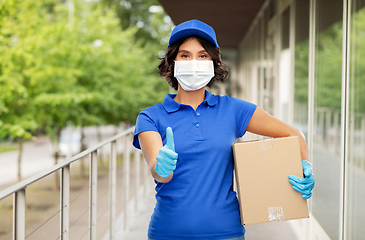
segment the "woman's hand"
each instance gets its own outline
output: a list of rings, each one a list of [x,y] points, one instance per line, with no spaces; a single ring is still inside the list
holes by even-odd
[[[303,172],[305,177],[304,178],[298,177],[294,175],[289,175],[289,182],[293,185],[293,189],[294,189],[300,193],[301,193],[303,198],[308,199],[312,196],[312,189],[314,188],[315,182],[314,175],[313,177],[312,171],[312,167],[311,163],[305,160],[302,160]]]
[[[168,127],[166,130],[166,144],[167,145],[163,146],[162,139],[160,133],[153,131],[147,131],[139,133],[138,137],[143,154],[149,166],[152,177],[157,181],[162,183],[166,183],[171,180],[173,175],[173,171],[176,167],[177,158],[178,156],[174,149],[174,143],[172,129]]]
[[[162,177],[168,177],[176,168],[176,166],[178,155],[175,151],[173,135],[173,130],[169,127],[167,127],[166,132],[166,145],[161,148],[156,158],[157,161],[155,169],[157,174],[158,174]]]

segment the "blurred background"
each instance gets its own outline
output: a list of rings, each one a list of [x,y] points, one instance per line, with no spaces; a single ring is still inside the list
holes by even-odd
[[[168,84],[159,77],[157,67],[165,51],[173,23],[156,0],[121,1],[109,0],[40,0],[0,0],[0,191],[53,166],[88,148],[96,145],[133,125],[139,112],[146,107],[162,101],[169,89]],[[27,187],[26,219],[26,239],[55,239],[59,236],[60,192],[60,170],[38,182]],[[79,239],[86,236],[88,219],[89,165],[88,160],[84,159],[72,166],[70,193],[72,198],[71,211],[72,237]],[[0,201],[0,239],[12,239],[13,217],[12,195]],[[109,148],[98,149],[99,157],[98,174],[100,190],[98,197],[100,204],[108,199],[107,187],[109,178],[107,172]],[[98,208],[104,218],[99,216],[102,228],[98,234],[103,235],[106,231],[108,202]],[[123,143],[118,141],[118,182],[124,180],[121,154]],[[118,190],[117,201],[122,202],[124,193]],[[120,213],[122,207],[119,203],[116,213]]]
[[[50,142],[49,157],[53,156],[55,164],[62,157],[80,152],[92,144],[92,138],[84,138],[87,133],[94,130],[96,143],[134,123],[137,115],[143,108],[162,101],[170,87],[157,74],[158,57],[163,56],[173,24],[169,16],[165,14],[163,9],[156,0],[122,1],[104,0],[100,1],[84,0],[61,1],[57,0],[31,1],[4,0],[0,6],[0,152],[17,151],[16,157],[19,167],[17,173],[12,172],[10,177],[6,166],[11,160],[1,162],[3,174],[0,174],[0,183],[21,179],[27,170],[22,168],[24,144],[31,142]],[[105,125],[109,127],[109,131],[105,131]]]
[[[309,145],[316,183],[313,196],[309,201],[310,219],[288,221],[292,234],[283,236],[272,234],[273,229],[283,230],[275,224],[265,237],[275,235],[280,239],[363,239],[365,234],[362,224],[365,220],[365,60],[365,0],[226,0],[187,0],[181,1],[159,0],[0,0],[0,191],[22,180],[69,158],[75,154],[133,126],[137,115],[143,108],[161,102],[167,93],[171,91],[165,81],[158,76],[159,58],[164,55],[170,33],[175,25],[194,18],[208,23],[216,30],[218,42],[222,51],[222,60],[229,67],[230,75],[225,83],[217,83],[209,90],[215,94],[226,94],[255,103],[277,118],[295,126],[303,132]],[[60,207],[59,178],[57,174],[27,187],[27,239],[60,239],[59,229],[52,222]],[[83,239],[87,231],[87,208],[79,211],[88,199],[88,161],[81,160],[74,163],[71,173],[72,217],[73,239]],[[11,195],[0,201],[0,239],[11,239],[13,200]],[[100,161],[98,167],[100,178],[100,203],[104,198],[108,179],[109,149],[99,148]],[[128,149],[124,143],[118,143],[118,164],[121,168],[119,174],[124,176],[122,150]],[[40,230],[47,222],[55,236],[45,238]],[[263,137],[247,133],[243,140],[259,139]],[[255,237],[265,231],[258,227]],[[104,227],[99,233],[103,237],[107,231]],[[148,178],[146,174],[140,177],[141,182]],[[100,217],[107,216],[102,209]],[[121,190],[119,197],[127,191]]]

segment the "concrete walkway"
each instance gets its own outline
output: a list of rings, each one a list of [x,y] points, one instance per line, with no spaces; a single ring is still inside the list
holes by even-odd
[[[147,233],[148,225],[154,206],[155,202],[154,193],[153,189],[147,193],[146,201],[142,205],[139,213],[135,213],[131,210],[135,207],[133,206],[130,207],[130,216],[128,224],[129,231],[123,231],[122,227],[117,229],[117,239],[126,240],[147,240]],[[246,230],[246,240],[295,240],[297,239],[290,226],[288,222],[274,222],[270,223],[251,225],[245,226]],[[123,215],[120,215],[117,221],[117,226],[123,226]]]

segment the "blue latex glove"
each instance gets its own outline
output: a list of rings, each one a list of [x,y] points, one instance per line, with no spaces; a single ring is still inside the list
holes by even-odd
[[[312,171],[312,167],[311,163],[305,160],[302,160],[303,171],[305,178],[298,177],[294,175],[289,175],[289,182],[293,185],[293,189],[294,189],[300,193],[301,193],[303,198],[308,199],[312,196],[312,189],[314,188],[315,182],[314,175],[313,177]]]
[[[173,131],[170,127],[166,127],[166,144],[160,149],[158,154],[156,158],[157,161],[155,169],[158,174],[162,177],[166,177],[170,175],[176,168],[176,166],[178,155],[175,151],[173,135]]]

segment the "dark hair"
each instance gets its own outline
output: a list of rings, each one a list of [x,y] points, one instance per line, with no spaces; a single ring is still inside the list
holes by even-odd
[[[174,75],[174,61],[178,53],[180,47],[183,43],[189,39],[193,38],[197,39],[213,60],[214,66],[214,71],[215,75],[207,85],[209,87],[211,87],[214,81],[218,80],[223,82],[228,76],[228,70],[226,66],[221,62],[221,53],[219,49],[215,47],[212,43],[205,39],[200,37],[194,36],[185,37],[180,39],[175,42],[168,48],[164,57],[160,59],[161,61],[158,67],[159,71],[159,75],[163,78],[166,79],[170,86],[176,90],[178,89],[178,82]]]

